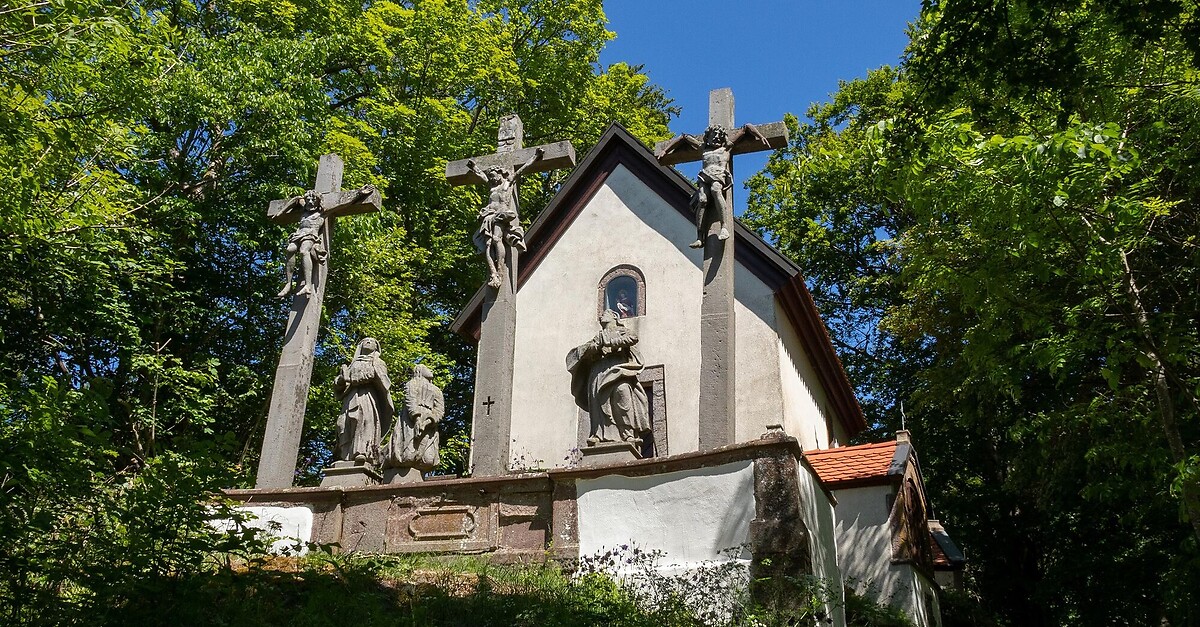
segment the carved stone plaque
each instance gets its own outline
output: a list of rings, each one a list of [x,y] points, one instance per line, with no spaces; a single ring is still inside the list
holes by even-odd
[[[440,507],[422,507],[417,509],[415,514],[409,521],[408,530],[413,540],[444,540],[465,538],[469,537],[477,529],[475,508],[468,506],[442,506]]]
[[[386,526],[386,552],[456,551],[465,550],[492,550],[496,544],[496,526],[494,506],[486,503],[458,502],[447,502],[437,498],[395,498],[389,509]]]

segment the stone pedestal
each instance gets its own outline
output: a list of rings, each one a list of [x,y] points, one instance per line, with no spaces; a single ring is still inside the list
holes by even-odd
[[[410,467],[404,468],[389,468],[383,471],[383,484],[399,484],[418,483],[424,481],[423,473],[420,470]]]
[[[634,461],[642,458],[639,453],[641,445],[640,439],[629,442],[601,442],[587,446],[581,449],[582,458],[581,465],[586,467],[612,464]]]
[[[340,461],[323,470],[324,476],[320,485],[324,487],[332,487],[336,486],[347,487],[356,487],[381,484],[382,478],[373,465],[365,462]]]

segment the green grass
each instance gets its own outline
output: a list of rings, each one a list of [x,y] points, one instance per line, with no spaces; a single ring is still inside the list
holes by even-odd
[[[339,627],[367,625],[461,625],[482,626],[535,625],[540,626],[575,625],[654,626],[695,624],[676,609],[649,611],[639,607],[633,595],[606,577],[592,574],[572,581],[554,562],[515,566],[492,565],[480,559],[460,558],[445,560],[428,557],[393,556],[327,557],[275,559],[247,568],[223,569],[185,579],[160,581],[142,590],[134,590],[104,616],[96,616],[97,624],[121,625],[222,626],[253,626]]]
[[[824,624],[819,613],[822,585],[815,580],[770,582],[772,608],[751,603],[741,580],[726,566],[709,567],[676,579],[656,575],[654,553],[613,551],[580,561],[574,577],[554,561],[500,566],[480,557],[411,555],[330,555],[322,553],[301,558],[273,557],[232,564],[226,562],[189,576],[143,578],[115,585],[96,598],[81,618],[56,620],[48,613],[20,617],[23,625],[77,624],[122,626],[221,627],[277,626],[302,627],[462,626],[638,626],[661,627],[707,625],[734,627]],[[850,625],[880,627],[906,624],[883,609],[857,599],[858,612],[851,608]],[[635,589],[621,585],[607,574],[614,565],[641,571],[643,584]],[[712,610],[713,599],[728,610]]]

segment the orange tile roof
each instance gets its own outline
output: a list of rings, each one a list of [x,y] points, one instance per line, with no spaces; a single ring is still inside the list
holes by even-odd
[[[805,456],[811,464],[821,480],[827,487],[834,488],[846,483],[874,479],[882,479],[888,477],[898,442],[894,441],[828,449],[803,451]]]

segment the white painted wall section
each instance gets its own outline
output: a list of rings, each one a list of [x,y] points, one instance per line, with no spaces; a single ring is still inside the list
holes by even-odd
[[[778,371],[781,379],[782,397],[782,424],[786,433],[798,439],[805,450],[829,448],[829,427],[824,409],[828,404],[825,392],[795,329],[791,325],[780,304],[773,301],[777,317],[782,322],[778,325],[779,333],[775,349],[778,355]]]
[[[281,554],[302,555],[308,552],[305,544],[311,541],[313,522],[313,512],[308,506],[239,506],[234,509],[248,514],[251,518],[243,526],[263,530],[266,536],[274,539],[269,548],[272,553]],[[214,527],[227,531],[235,531],[236,524],[230,520],[214,521]]]
[[[566,467],[565,456],[578,445],[578,410],[570,393],[570,377],[565,367],[566,354],[598,332],[597,287],[604,275],[617,264],[632,264],[646,276],[646,315],[626,322],[640,337],[639,347],[646,365],[664,364],[669,453],[694,452],[698,443],[699,353],[699,318],[701,295],[701,253],[686,247],[695,237],[694,226],[622,165],[617,167],[517,293],[517,317],[511,453],[513,467]]]
[[[685,568],[707,562],[730,561],[729,549],[740,549],[738,559],[748,559],[749,528],[755,512],[753,461],[747,460],[707,468],[640,477],[612,475],[577,482],[580,556],[594,555],[615,547],[636,544],[641,549],[663,551],[661,566]]]
[[[735,433],[737,443],[758,439],[765,433],[768,424],[782,424],[784,412],[783,395],[778,361],[774,357],[778,350],[779,334],[776,328],[778,322],[773,291],[747,268],[739,264],[735,268],[735,293],[736,365]]]
[[[888,485],[836,490],[837,506],[837,543],[842,556],[841,564],[847,585],[852,586],[859,592],[900,609],[919,627],[937,625],[936,594],[933,608],[925,609],[924,593],[933,591],[932,584],[922,576],[909,563],[891,563],[891,530],[888,522],[887,495],[892,491]]]
[[[813,563],[813,574],[828,583],[836,597],[831,599],[826,611],[832,616],[835,625],[845,625],[844,602],[841,596],[842,570],[839,564],[839,547],[836,541],[837,533],[834,504],[821,486],[818,476],[806,465],[798,462],[797,469],[802,517],[810,535],[810,547]]]

